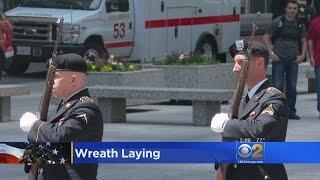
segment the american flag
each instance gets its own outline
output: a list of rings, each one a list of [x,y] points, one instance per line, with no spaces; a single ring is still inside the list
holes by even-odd
[[[16,142],[0,142],[0,163],[11,164],[17,164],[21,163],[21,161],[25,152],[29,153],[29,157],[34,158],[44,158],[43,154],[47,154],[47,158],[46,163],[55,164],[61,164],[70,163],[71,161],[70,150],[71,152],[71,147],[70,143],[52,143],[48,142],[42,143],[17,142]]]
[[[5,143],[0,143],[0,163],[3,164],[18,164],[20,162],[21,158],[23,155],[25,149],[22,149],[17,147],[11,146]]]

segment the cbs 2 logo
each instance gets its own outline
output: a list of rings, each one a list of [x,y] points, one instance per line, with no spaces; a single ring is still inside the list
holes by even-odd
[[[123,38],[125,35],[125,24],[123,23],[117,23],[115,24],[114,25],[114,37],[115,39],[119,38]]]
[[[258,143],[247,143],[245,144],[241,144],[238,148],[238,155],[242,158],[250,158],[250,157],[254,159],[259,159],[263,158],[264,146],[264,144]]]

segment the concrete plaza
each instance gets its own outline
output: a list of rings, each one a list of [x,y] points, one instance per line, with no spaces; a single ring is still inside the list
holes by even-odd
[[[220,134],[212,134],[209,127],[200,127],[192,126],[192,107],[187,105],[175,105],[163,103],[158,104],[135,106],[131,106],[127,109],[130,112],[127,117],[128,121],[124,123],[104,124],[104,132],[103,141],[124,141],[128,142],[139,141],[199,141],[203,142],[220,141]],[[213,164],[163,164],[159,165],[151,164],[111,164],[107,165],[100,165],[98,179],[123,180],[189,180],[197,179],[202,180],[214,180],[214,174]],[[25,112],[29,111],[33,112],[37,111],[42,91],[44,73],[35,73],[28,73],[21,77],[9,77],[5,75],[0,82],[0,84],[19,84],[28,85],[31,89],[31,94],[27,96],[12,98],[12,113],[10,122],[0,122],[0,141],[26,141],[26,133],[22,132],[19,127],[19,117]],[[300,121],[290,120],[288,128],[287,141],[320,141],[320,122],[316,108],[316,93],[306,94],[306,84],[305,80],[299,79],[299,91],[303,93],[298,95],[297,103],[298,114],[303,118]],[[289,179],[296,180],[306,179],[315,180],[319,179],[320,175],[320,165],[316,164],[286,164]],[[13,180],[27,179],[22,166],[12,165],[0,165],[0,179]],[[225,113],[228,105],[223,105],[222,110]],[[304,155],[303,147],[301,147],[301,154]]]

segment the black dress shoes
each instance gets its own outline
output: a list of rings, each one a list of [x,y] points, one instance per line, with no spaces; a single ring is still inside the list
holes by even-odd
[[[300,120],[300,117],[298,115],[294,114],[289,114],[289,119],[296,120]]]

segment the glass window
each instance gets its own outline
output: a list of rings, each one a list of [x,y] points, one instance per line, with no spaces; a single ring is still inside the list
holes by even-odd
[[[257,12],[266,13],[270,13],[271,11],[271,2],[274,0],[241,0],[241,14],[246,14],[250,13],[255,14]]]
[[[250,13],[262,12],[263,14],[265,11],[265,5],[264,0],[251,0],[250,3],[250,8],[251,6],[250,11]]]
[[[26,7],[33,7],[50,8],[69,9],[88,10],[95,10],[99,8],[101,3],[101,0],[57,0],[24,0],[21,5],[21,6]]]
[[[246,1],[245,0],[241,0],[240,5],[241,14],[245,14],[246,12],[247,6],[246,5]]]
[[[115,12],[119,11],[121,12],[125,12],[129,11],[129,4],[128,0],[107,0],[106,2],[106,6],[107,12]]]
[[[273,0],[266,0],[266,13],[272,13],[271,5],[272,1]]]
[[[16,7],[17,6],[21,5],[22,0],[1,0],[0,2],[2,2],[3,10],[4,11],[6,11]]]

